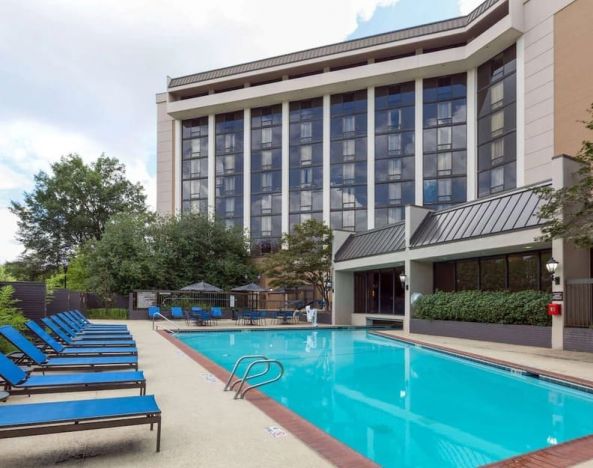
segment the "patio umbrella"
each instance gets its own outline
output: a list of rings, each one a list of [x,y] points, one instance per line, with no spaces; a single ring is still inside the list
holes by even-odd
[[[183,291],[188,291],[209,292],[222,292],[223,290],[215,286],[201,280],[200,282],[188,285],[180,289]]]
[[[230,291],[235,292],[251,292],[255,293],[262,292],[266,292],[269,290],[260,286],[255,283],[250,283],[245,285],[234,288]]]

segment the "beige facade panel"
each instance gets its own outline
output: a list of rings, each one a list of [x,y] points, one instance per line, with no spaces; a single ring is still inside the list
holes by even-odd
[[[167,113],[166,102],[163,98],[163,92],[157,96],[157,208],[157,213],[164,215],[172,214],[174,212],[175,190],[175,174],[173,146],[173,132],[174,120]]]
[[[555,113],[555,142],[554,149],[557,154],[563,153],[574,155],[579,151],[583,140],[591,138],[591,134],[580,121],[591,119],[587,111],[593,101],[593,55],[591,48],[593,41],[593,2],[589,0],[576,0],[555,15],[554,24],[555,67],[554,71]]]

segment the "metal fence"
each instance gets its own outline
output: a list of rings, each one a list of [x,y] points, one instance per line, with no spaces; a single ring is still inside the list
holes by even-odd
[[[572,327],[587,328],[593,326],[593,278],[584,278],[582,279],[574,279],[566,281],[565,298],[565,316],[564,321],[565,327]]]

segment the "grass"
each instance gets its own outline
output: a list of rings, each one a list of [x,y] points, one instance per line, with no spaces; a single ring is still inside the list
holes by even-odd
[[[103,319],[120,320],[124,320],[128,318],[128,313],[127,309],[121,308],[96,308],[94,309],[87,309],[86,316],[90,319]]]

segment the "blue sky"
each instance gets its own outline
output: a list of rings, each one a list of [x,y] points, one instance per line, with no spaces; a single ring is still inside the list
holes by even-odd
[[[156,157],[155,94],[165,90],[166,75],[177,76],[288,52],[439,20],[468,13],[481,0],[301,0],[297,2],[274,0],[226,0],[218,2],[197,2],[193,0],[84,0],[29,0],[2,0],[0,6],[0,186],[0,263],[17,258],[22,249],[15,240],[16,220],[8,211],[9,200],[21,200],[23,191],[33,188],[33,175],[66,154],[76,152],[90,162],[103,152],[126,162],[130,179],[144,184],[150,205],[155,205]]]

